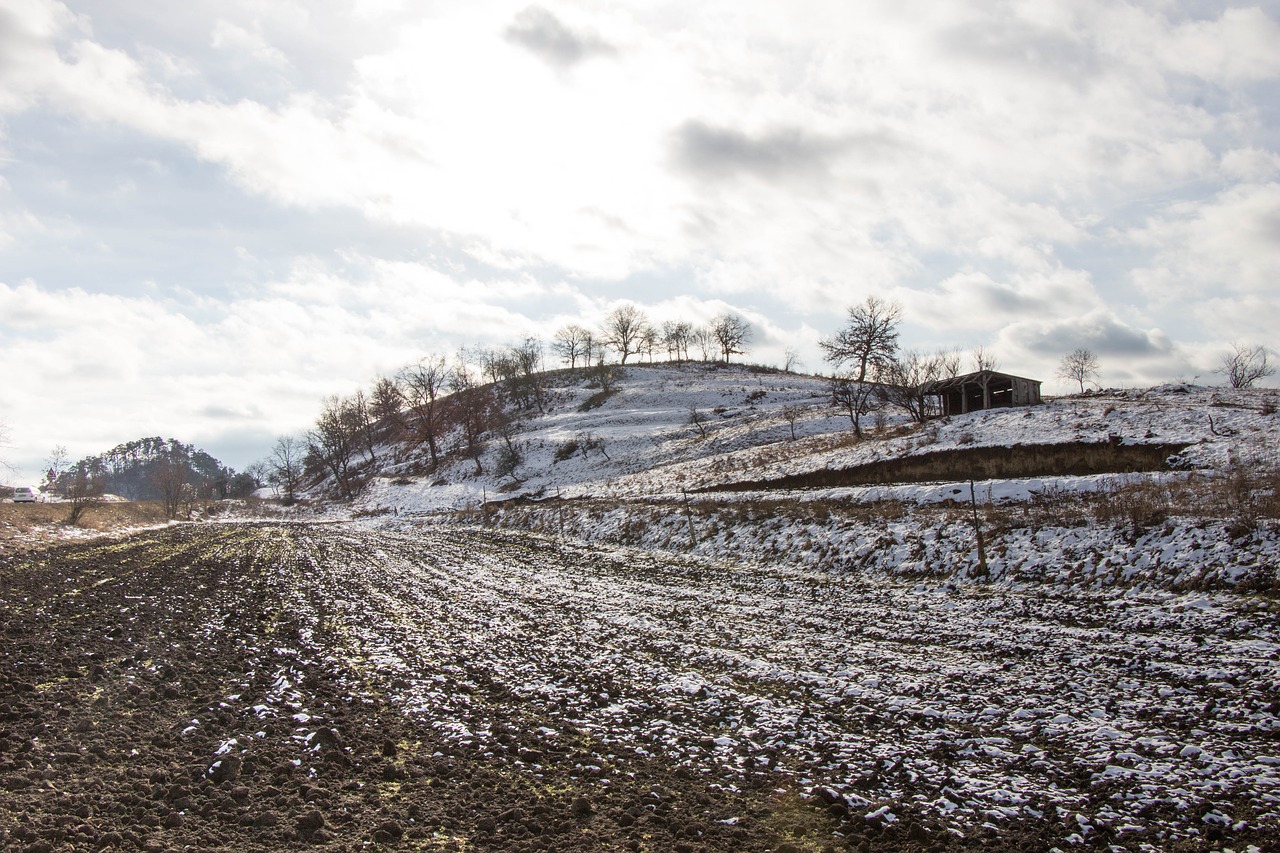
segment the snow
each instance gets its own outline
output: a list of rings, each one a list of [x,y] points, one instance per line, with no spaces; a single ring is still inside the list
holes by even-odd
[[[426,525],[397,532],[340,528],[299,535],[299,550],[328,557],[307,566],[305,592],[281,588],[301,622],[339,621],[344,646],[299,651],[355,661],[413,715],[460,745],[500,755],[502,726],[521,726],[533,736],[510,761],[536,765],[537,742],[568,732],[597,751],[582,766],[617,769],[624,756],[657,755],[728,787],[763,771],[830,788],[869,819],[891,822],[906,814],[931,816],[962,832],[1030,819],[1054,806],[1068,810],[1077,834],[1122,827],[1170,845],[1209,812],[1260,827],[1279,819],[1280,771],[1270,749],[1280,725],[1275,709],[1254,699],[1280,680],[1280,627],[1268,603],[1235,596],[1063,588],[955,587],[775,566],[747,566],[619,548],[602,548],[497,530]],[[1258,613],[1255,627],[1238,633],[1241,614]],[[1107,785],[1122,785],[1125,797],[1111,798]]]

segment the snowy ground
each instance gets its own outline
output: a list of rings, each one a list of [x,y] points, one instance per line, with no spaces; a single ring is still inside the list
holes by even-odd
[[[345,656],[391,680],[397,700],[424,725],[482,752],[513,722],[547,742],[588,737],[599,746],[580,774],[606,788],[632,757],[661,756],[719,787],[745,786],[754,775],[775,774],[806,791],[822,787],[853,823],[908,821],[965,838],[1034,827],[1062,846],[1107,840],[1137,849],[1168,849],[1178,839],[1209,841],[1257,836],[1280,822],[1280,633],[1274,601],[1237,596],[1025,591],[889,581],[569,545],[542,538],[486,530],[416,529],[404,535],[329,527],[299,534],[299,553],[311,567],[306,585],[286,599],[302,620],[342,624],[349,644],[323,652]],[[536,772],[536,746],[523,759]]]
[[[981,412],[917,425],[889,409],[880,425],[872,415],[863,418],[871,440],[855,442],[846,413],[830,404],[827,379],[711,364],[627,366],[609,399],[590,409],[586,404],[599,391],[582,375],[557,375],[546,414],[525,413],[514,438],[525,459],[512,478],[493,475],[493,464],[501,442],[491,441],[479,475],[470,460],[454,460],[428,476],[403,476],[425,452],[404,447],[382,448],[380,458],[400,457],[356,501],[356,511],[437,512],[476,507],[484,501],[520,495],[639,497],[675,493],[745,480],[764,480],[829,468],[845,468],[885,459],[964,448],[1108,441],[1189,445],[1179,463],[1189,469],[1223,471],[1233,463],[1255,469],[1280,467],[1280,392],[1273,389],[1238,390],[1180,385],[1138,390],[1117,390],[1051,400],[1042,406]],[[1034,481],[994,486],[1001,494],[1016,495],[1049,488],[1094,488],[1097,482],[1038,478]],[[952,483],[933,488],[909,487],[865,496],[931,500],[956,488]],[[689,420],[698,411],[707,435]],[[795,417],[793,437],[788,411]]]

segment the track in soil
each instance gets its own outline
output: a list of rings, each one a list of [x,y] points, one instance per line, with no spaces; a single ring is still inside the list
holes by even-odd
[[[318,848],[760,850],[847,848],[1040,848],[1066,843],[1204,847],[1271,843],[1279,791],[1277,626],[1266,602],[1010,595],[909,586],[577,547],[512,533],[428,529],[406,535],[342,525],[242,525],[182,526],[108,542],[61,548],[0,565],[0,847],[10,849]]]

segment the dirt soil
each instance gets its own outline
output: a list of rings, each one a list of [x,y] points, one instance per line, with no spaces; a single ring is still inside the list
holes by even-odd
[[[765,851],[988,849],[1044,850],[1073,833],[1083,847],[1208,850],[1227,838],[1239,848],[1276,849],[1260,782],[1232,784],[1232,766],[1201,762],[1186,772],[1212,782],[1216,794],[1185,814],[1157,800],[1122,830],[1118,810],[1143,791],[1139,780],[1093,772],[1112,758],[1082,757],[1046,723],[984,752],[982,724],[914,713],[903,702],[937,688],[936,704],[976,722],[993,700],[1017,708],[1017,692],[992,700],[1011,676],[1027,681],[1052,669],[1029,649],[968,679],[961,672],[929,685],[950,658],[977,654],[955,636],[927,645],[958,619],[953,601],[914,638],[839,621],[861,600],[888,619],[909,609],[864,589],[839,595],[787,576],[692,563],[638,564],[639,554],[602,555],[516,535],[457,532],[393,537],[342,524],[243,524],[183,525],[0,557],[0,850],[315,849]],[[1237,725],[1241,713],[1277,698],[1257,693],[1270,671],[1267,657],[1235,667],[1226,634],[1218,645],[1196,638],[1221,674],[1213,685],[1179,680],[1181,701],[1203,708],[1194,720],[1147,701],[1139,711],[1155,725],[1211,742],[1216,714],[1230,720],[1235,756],[1265,752],[1275,732]],[[847,651],[881,676],[822,693],[848,663],[825,664]],[[1121,672],[1133,662],[1101,651],[1073,658],[1084,677]],[[801,661],[808,687],[759,666],[789,656]],[[732,594],[756,603],[729,617],[704,618]],[[1093,635],[1071,627],[1070,647],[1092,649]],[[1098,650],[1116,648],[1128,635],[1100,631]],[[1030,779],[1044,799],[1017,799],[1017,787]],[[1053,638],[1046,605],[1024,600]],[[1234,828],[1208,822],[1219,810],[1236,815]],[[1163,654],[1158,634],[1143,635],[1150,655]],[[999,774],[1010,794],[993,788],[982,774]],[[673,683],[673,674],[698,672],[703,681]],[[1015,806],[984,811],[983,796]],[[1050,684],[1034,701],[1053,709]],[[1014,755],[1023,739],[1044,748]]]
[[[817,850],[836,846],[803,839],[814,833],[829,838],[834,825],[823,804],[804,801],[785,788],[726,792],[658,759],[629,761],[624,773],[582,769],[593,753],[590,742],[529,749],[533,736],[516,724],[499,735],[506,745],[458,746],[392,700],[373,672],[299,654],[339,626],[302,624],[280,598],[275,576],[289,536],[227,526],[189,526],[9,557],[0,567],[0,850],[350,849],[503,850]],[[742,816],[733,826],[707,819],[711,816]],[[276,714],[283,693],[292,715]]]

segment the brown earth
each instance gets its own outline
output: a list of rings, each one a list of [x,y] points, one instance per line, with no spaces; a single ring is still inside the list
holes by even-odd
[[[945,789],[948,781],[888,770],[865,780],[868,794],[887,785],[899,790],[897,823],[877,823],[829,787],[797,788],[799,776],[756,761],[747,773],[719,775],[657,755],[630,754],[549,712],[553,705],[511,689],[446,622],[470,603],[425,589],[400,597],[393,578],[432,578],[438,555],[416,538],[380,539],[344,525],[239,523],[174,526],[0,556],[0,850],[300,849],[766,851],[994,849],[1040,851],[1060,842],[1066,829],[1054,815],[970,827],[963,839],[910,803]],[[406,708],[404,682],[431,683],[480,738],[458,738],[436,728],[432,707]],[[439,623],[441,640],[461,650],[448,667],[413,652],[432,647],[394,644],[400,628],[430,629]],[[411,672],[378,663],[378,648],[360,655],[352,618],[373,623]],[[385,565],[412,564],[408,575],[380,575],[358,588],[360,554],[385,549]],[[1070,803],[1076,790],[1105,803],[1112,789],[1092,784],[1086,767],[1082,778],[1054,776]],[[1230,839],[1237,848],[1277,849],[1267,830],[1253,821]],[[866,727],[891,741],[918,723],[861,715]],[[482,620],[509,620],[518,598],[499,599],[469,613]],[[1221,796],[1225,808],[1248,817],[1247,792]],[[1116,833],[1100,831],[1085,846],[1121,843]],[[1208,834],[1181,849],[1212,849],[1218,839]],[[1123,839],[1137,847],[1158,837],[1140,832]],[[450,540],[463,549],[478,541],[459,533]],[[537,657],[538,648],[522,646],[516,661]],[[373,613],[375,599],[400,606]],[[540,736],[547,724],[561,730],[554,739]]]
[[[1169,459],[1186,448],[1186,444],[1129,444],[1113,442],[1079,442],[1039,445],[990,446],[950,449],[892,458],[850,467],[824,469],[765,480],[741,481],[691,490],[697,492],[825,488],[944,481],[957,481],[1159,471],[1170,469]]]
[[[218,558],[243,525],[185,525],[113,539],[66,545],[0,559],[0,850],[169,849],[730,850],[920,849],[925,836],[869,826],[845,839],[831,835],[840,823],[829,802],[803,797],[780,782],[732,792],[658,760],[631,759],[624,770],[604,768],[609,785],[581,769],[595,748],[583,742],[533,756],[521,745],[533,740],[516,722],[483,752],[448,742],[386,697],[385,685],[335,659],[315,661],[297,652],[326,638],[298,622],[277,595],[272,574],[280,568],[263,554]],[[261,712],[281,690],[280,672],[292,673],[291,705],[307,710],[310,737],[298,736],[299,719]],[[740,816],[731,826],[708,818],[722,813]]]

